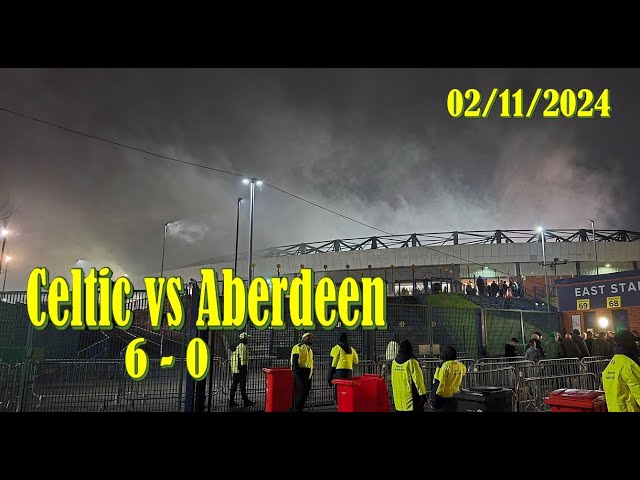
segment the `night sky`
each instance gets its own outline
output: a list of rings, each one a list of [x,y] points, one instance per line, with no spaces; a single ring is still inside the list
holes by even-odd
[[[153,152],[254,177],[386,231],[396,233],[468,230],[555,228],[590,228],[589,218],[596,219],[596,228],[640,229],[640,196],[638,192],[640,136],[638,126],[640,70],[372,69],[197,69],[58,69],[4,69],[0,71],[0,107]],[[240,178],[180,164],[74,134],[0,111],[0,201],[8,199],[20,209],[11,220],[6,254],[11,256],[6,290],[24,290],[30,269],[46,265],[52,275],[66,274],[79,258],[87,265],[110,266],[117,276],[127,272],[141,290],[141,276],[160,271],[164,222],[178,221],[167,237],[165,270],[219,255],[234,254],[237,197],[249,195]],[[543,119],[540,107],[533,119],[502,119],[495,108],[489,119],[450,118],[445,105],[451,88],[477,88],[486,95],[494,88],[524,89],[525,99],[541,88],[611,90],[612,119]],[[265,186],[257,191],[254,248],[380,234],[374,230],[319,209]],[[248,249],[248,208],[241,208],[240,251]]]

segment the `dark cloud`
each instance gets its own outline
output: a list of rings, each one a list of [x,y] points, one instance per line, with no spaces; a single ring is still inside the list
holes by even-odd
[[[640,79],[638,70],[431,70],[365,69],[175,70],[61,69],[57,70],[0,70],[0,106],[121,142],[189,161],[264,178],[268,182],[387,231],[398,233],[475,229],[588,226],[586,219],[595,217],[599,228],[640,229],[640,198],[635,187],[640,165],[635,159],[640,140],[635,130],[638,102],[634,88]],[[237,197],[248,194],[239,178],[174,163],[76,135],[0,112],[0,194],[18,201],[21,210],[14,218],[7,250],[14,258],[7,287],[24,290],[28,273],[34,266],[48,266],[53,274],[63,274],[79,257],[136,277],[159,270],[164,222],[179,220],[169,231],[165,267],[169,268],[234,252]],[[488,120],[452,119],[446,111],[446,95],[453,88],[477,88],[488,94],[491,88],[523,88],[528,95],[536,88],[611,90],[612,119],[577,119],[500,119],[495,111]],[[257,193],[254,247],[376,234],[375,231],[313,207],[265,186]],[[242,209],[240,249],[248,248],[246,202]]]

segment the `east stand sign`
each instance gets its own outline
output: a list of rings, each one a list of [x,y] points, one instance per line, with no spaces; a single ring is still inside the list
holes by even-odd
[[[604,309],[623,308],[633,306],[640,306],[640,270],[634,270],[625,272],[593,276],[583,276],[570,279],[557,280],[556,285],[558,300],[559,311],[575,310]]]

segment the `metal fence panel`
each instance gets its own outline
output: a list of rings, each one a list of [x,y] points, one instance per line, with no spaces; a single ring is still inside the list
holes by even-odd
[[[518,400],[518,411],[523,412],[543,412],[551,410],[544,402],[544,398],[548,396],[552,391],[563,388],[584,389],[593,390],[597,389],[597,384],[594,373],[582,373],[580,374],[559,376],[528,378],[522,379],[518,384],[517,390]]]
[[[559,359],[550,359],[546,360],[544,359],[539,362],[539,366],[542,368],[539,376],[545,376],[547,377],[573,375],[583,373],[583,369],[579,359],[575,358],[563,358]]]

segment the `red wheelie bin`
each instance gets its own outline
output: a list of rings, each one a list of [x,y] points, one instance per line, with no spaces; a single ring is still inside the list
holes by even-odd
[[[558,389],[550,393],[543,401],[550,406],[551,412],[607,412],[607,407],[603,391],[597,390],[571,389]]]
[[[364,375],[363,376],[341,379],[336,379],[331,382],[337,387],[337,400],[339,412],[374,412],[389,411],[389,406],[388,395],[385,382],[380,375]]]
[[[291,410],[292,406],[294,383],[291,369],[287,368],[262,368],[266,375],[266,391],[265,412],[285,412]]]

